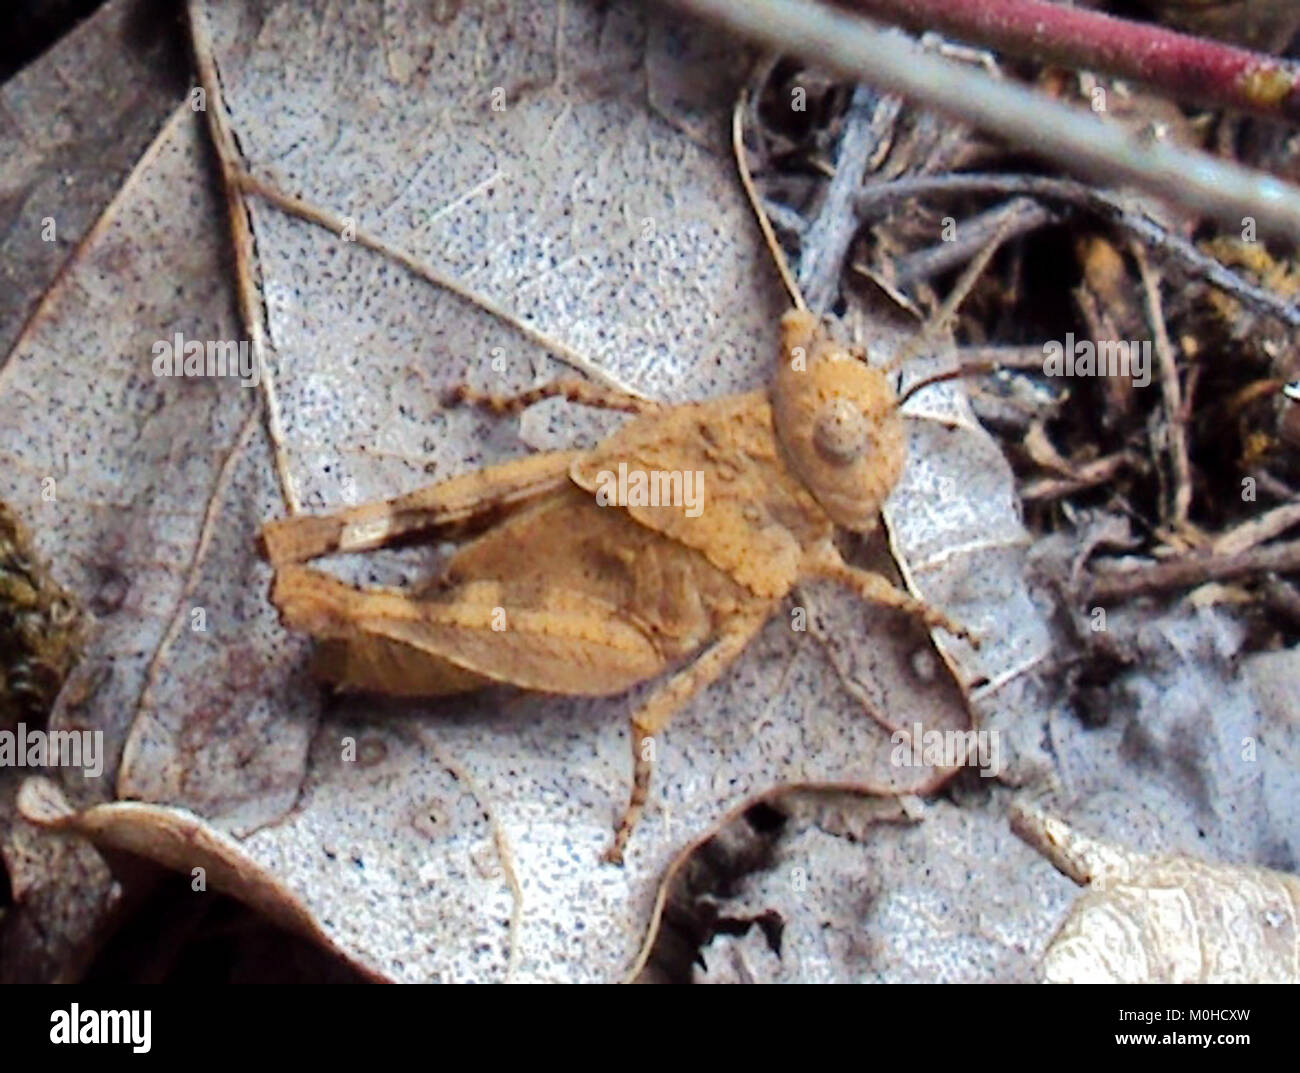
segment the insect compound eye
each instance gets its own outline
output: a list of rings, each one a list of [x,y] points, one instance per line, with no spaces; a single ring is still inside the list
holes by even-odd
[[[869,424],[859,409],[843,398],[835,398],[820,409],[816,417],[813,430],[813,445],[820,456],[831,465],[844,466],[853,463],[865,454],[869,443]]]

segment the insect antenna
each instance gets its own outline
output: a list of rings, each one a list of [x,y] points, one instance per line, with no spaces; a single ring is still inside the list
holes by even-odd
[[[808,307],[774,231],[767,213],[762,207],[748,165],[743,136],[743,116],[748,103],[748,90],[742,89],[738,97],[733,113],[732,136],[733,149],[742,185],[784,285],[797,309],[807,311]]]
[[[959,368],[930,376],[917,381],[908,386],[906,390],[899,395],[895,404],[896,408],[900,408],[915,394],[921,390],[936,384],[975,375],[982,375],[996,371],[998,367],[997,363],[987,362],[979,362],[963,365]]]
[[[1007,236],[1012,222],[1008,218],[996,231],[966,267],[941,306],[884,367],[886,373],[895,372],[918,353],[951,322]],[[763,208],[749,168],[744,138],[744,117],[749,101],[748,89],[742,89],[733,108],[732,146],[742,186],[782,281],[796,308],[805,312],[808,307],[773,228],[768,214]],[[912,395],[926,387],[966,376],[987,373],[997,369],[993,363],[977,363],[925,378],[909,386],[897,399],[896,406],[901,407]]]

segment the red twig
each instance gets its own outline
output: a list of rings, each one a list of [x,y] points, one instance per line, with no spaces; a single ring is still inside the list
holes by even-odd
[[[934,31],[1011,55],[1069,67],[1082,68],[1146,83],[1176,99],[1229,108],[1258,115],[1300,121],[1300,67],[1265,54],[1085,9],[1066,7],[1043,0],[833,0],[839,5],[915,31]]]

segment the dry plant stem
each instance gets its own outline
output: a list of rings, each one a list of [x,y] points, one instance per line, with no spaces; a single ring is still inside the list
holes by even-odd
[[[1245,215],[1255,218],[1262,232],[1300,237],[1300,188],[1259,172],[1139,134],[1085,110],[1056,102],[1023,86],[995,79],[978,69],[935,57],[894,29],[884,29],[865,20],[803,0],[673,0],[678,7],[728,27],[772,49],[800,56],[825,68],[899,94],[1005,138],[1038,155],[1110,183],[1131,183],[1197,212],[1239,225]]]
[[[962,369],[978,370],[987,368],[995,371],[999,369],[1028,370],[1042,372],[1045,360],[1043,345],[988,345],[984,346],[964,346],[957,349]]]
[[[985,271],[1012,228],[1013,220],[1006,217],[987,239],[974,258],[970,260],[942,304],[910,345],[905,345],[890,363],[891,367],[898,368],[939,333],[947,330],[955,318],[961,306]],[[915,384],[908,393],[915,390]]]
[[[1260,489],[1280,500],[1287,501],[1300,501],[1300,493],[1265,469],[1252,474]]]
[[[1129,452],[1123,451],[1096,460],[1078,469],[1076,473],[1068,477],[1051,477],[1031,481],[1021,489],[1021,498],[1025,501],[1053,501],[1107,483],[1124,467],[1132,463],[1133,459]]]
[[[855,88],[844,122],[834,173],[826,189],[821,208],[802,236],[798,280],[810,308],[815,312],[824,312],[837,296],[844,261],[858,226],[853,199],[863,180],[869,162],[879,144],[880,134],[874,121],[880,98],[876,93],[861,85]]]
[[[897,371],[949,327],[960,307],[986,269],[1004,240],[1008,221],[985,245],[966,267],[941,305],[914,336],[901,347],[884,367],[889,371]],[[961,378],[975,371],[986,373],[994,371],[991,366],[974,370],[967,367],[960,367],[914,381],[901,390],[896,404],[900,409],[919,391],[932,385]]]
[[[918,332],[902,345],[884,367],[887,372],[897,372],[949,327],[961,306],[985,271],[1004,240],[1011,223],[1007,220],[967,265],[940,306],[925,322]],[[958,368],[912,382],[898,395],[897,406],[900,410],[913,394],[931,385],[960,378],[972,371],[965,368]],[[978,371],[993,372],[991,366]]]
[[[1195,555],[1142,567],[1094,571],[1088,594],[1088,599],[1100,602],[1116,602],[1138,596],[1189,588],[1211,581],[1222,581],[1273,573],[1291,573],[1300,571],[1300,541],[1293,541],[1226,555]]]
[[[1210,547],[1215,554],[1229,554],[1241,552],[1273,539],[1300,523],[1300,503],[1287,503],[1248,520],[1218,536]]]
[[[936,31],[1014,56],[1067,67],[1080,68],[1146,83],[1178,101],[1195,101],[1214,107],[1224,107],[1275,119],[1300,120],[1300,68],[1274,57],[1211,40],[1086,9],[1040,0],[833,0],[839,5],[918,32]]]
[[[236,293],[241,317],[259,368],[259,378],[266,406],[267,425],[283,500],[289,514],[301,511],[301,503],[288,461],[273,374],[266,359],[262,300],[254,279],[255,245],[250,216],[236,177],[241,168],[242,155],[230,126],[219,74],[201,0],[191,0],[188,9],[192,48],[199,77],[208,102],[206,113],[210,135],[220,165],[235,258]]]
[[[1266,602],[1272,610],[1287,617],[1294,625],[1300,626],[1300,590],[1290,583],[1278,578],[1273,578],[1266,583],[1263,590]]]
[[[1238,419],[1245,409],[1261,399],[1272,397],[1286,386],[1287,380],[1276,378],[1255,379],[1229,396],[1224,406],[1224,420],[1233,421]]]
[[[898,258],[894,281],[897,286],[907,286],[920,280],[929,279],[964,263],[981,249],[993,234],[1006,225],[1005,240],[1009,240],[1037,229],[1055,219],[1054,214],[1034,199],[1020,198],[964,221],[958,228],[955,239]]]
[[[1188,449],[1186,422],[1176,360],[1167,330],[1160,293],[1160,282],[1150,264],[1143,247],[1134,239],[1130,244],[1143,284],[1148,323],[1154,335],[1155,353],[1160,366],[1160,380],[1169,440],[1169,451],[1174,482],[1174,491],[1170,521],[1177,530],[1186,524],[1192,496],[1191,470]]]
[[[1145,214],[1125,204],[1121,197],[1076,181],[1041,176],[988,173],[967,173],[902,180],[866,187],[857,197],[859,211],[866,214],[902,200],[938,195],[1021,194],[1077,206],[1122,229],[1258,313],[1275,317],[1290,327],[1300,327],[1300,306],[1245,280],[1183,238],[1172,233]]]
[[[1009,825],[1015,834],[1049,860],[1061,873],[1081,886],[1096,882],[1123,880],[1128,874],[1131,857],[1119,848],[1093,839],[1072,828],[1045,810],[1027,794],[1021,794],[1011,801],[1008,811]]]
[[[849,270],[870,281],[900,309],[909,314],[919,322],[924,322],[925,314],[911,298],[899,289],[881,273],[860,261],[851,261],[848,266]]]

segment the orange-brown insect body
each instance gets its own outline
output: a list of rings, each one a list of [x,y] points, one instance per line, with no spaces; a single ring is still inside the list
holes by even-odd
[[[911,611],[930,624],[959,629],[879,576],[844,564],[833,542],[836,525],[860,532],[874,528],[883,501],[899,477],[904,459],[903,423],[888,378],[830,339],[812,315],[793,310],[783,318],[781,354],[770,394],[760,391],[669,407],[652,405],[590,451],[553,452],[505,463],[383,503],[367,504],[320,518],[289,518],[265,526],[264,542],[277,574],[271,595],[286,624],[321,640],[317,670],[340,687],[412,696],[454,693],[496,682],[552,693],[614,694],[662,673],[686,657],[698,657],[671,676],[633,717],[633,748],[662,729],[679,703],[726,668],[801,577],[824,576],[846,583],[865,598]],[[499,519],[456,551],[443,573],[416,592],[359,589],[297,563],[327,552],[364,550],[416,531],[461,525],[484,515]],[[601,484],[622,467],[624,472],[702,474],[702,502],[602,504]],[[610,857],[618,857],[644,802],[650,767],[637,750],[634,792]]]

